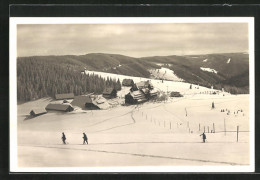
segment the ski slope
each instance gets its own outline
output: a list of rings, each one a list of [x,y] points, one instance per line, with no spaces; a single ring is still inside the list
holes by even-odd
[[[175,81],[182,81],[184,80],[180,78],[175,74],[173,73],[175,72],[167,68],[161,67],[163,68],[157,69],[151,69],[150,72],[152,76],[156,79],[161,79]]]
[[[213,96],[212,92],[217,90],[202,87],[190,89],[190,84],[182,82],[165,81],[150,79],[158,91],[179,91],[185,97],[177,98],[170,98],[164,102],[148,102],[139,105],[123,106],[119,104],[107,110],[97,110],[75,111],[67,113],[57,112],[48,113],[29,120],[24,120],[32,108],[44,107],[52,100],[47,98],[29,102],[18,105],[18,167],[27,167],[31,168],[40,167],[57,168],[66,167],[123,167],[138,166],[142,167],[151,166],[167,166],[171,167],[186,166],[203,167],[207,166],[216,167],[227,167],[249,166],[250,162],[250,148],[249,95],[239,95],[235,96],[224,92],[219,92]],[[119,78],[121,82],[127,76],[98,72],[88,71],[88,73],[94,73],[104,77]],[[118,97],[112,101],[119,102],[123,101],[123,95],[129,92],[129,87],[123,87]],[[82,135],[84,131],[88,137],[89,145],[82,145]],[[66,135],[68,144],[63,146],[60,138],[63,131]],[[205,130],[207,137],[207,142],[203,144],[200,134]],[[136,77],[130,77],[136,82],[148,79]],[[239,141],[237,142],[236,129],[239,125]],[[212,110],[212,101],[216,106]],[[211,133],[214,125],[215,133]],[[221,112],[222,108],[226,112]]]

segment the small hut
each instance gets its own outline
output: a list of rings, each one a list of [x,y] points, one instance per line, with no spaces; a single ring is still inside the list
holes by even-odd
[[[117,92],[115,88],[105,88],[102,94],[103,94],[103,97],[108,99],[115,98],[117,96]]]
[[[69,104],[51,104],[51,103],[47,105],[45,109],[48,111],[57,111],[70,112],[74,110],[74,108]]]
[[[34,109],[30,111],[30,115],[33,117],[39,116],[47,113],[48,112],[44,109]]]
[[[72,93],[69,93],[65,94],[55,94],[55,99],[58,100],[72,99],[74,99],[74,94]]]
[[[124,86],[130,86],[130,87],[134,85],[134,81],[131,79],[123,79],[122,84]]]
[[[183,97],[182,93],[181,95],[180,92],[174,91],[170,93],[170,96],[173,97]]]

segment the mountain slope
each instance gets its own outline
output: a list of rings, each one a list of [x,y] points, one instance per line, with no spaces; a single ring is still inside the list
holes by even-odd
[[[209,87],[213,85],[216,88],[220,89],[224,87],[228,92],[231,87],[234,93],[248,93],[249,85],[249,55],[244,53],[232,53],[214,54],[198,55],[178,56],[174,55],[170,56],[160,56],[136,58],[115,54],[93,53],[89,54],[76,56],[75,55],[59,56],[39,56],[18,58],[19,62],[25,59],[32,59],[40,61],[48,61],[48,63],[58,63],[60,66],[73,69],[75,71],[81,71],[85,69],[89,70],[106,72],[131,76],[144,77],[148,78],[151,77],[149,70],[154,69],[159,69],[162,67],[168,68],[173,71],[178,77],[189,83],[198,84]],[[213,72],[204,71],[206,69],[212,70]]]

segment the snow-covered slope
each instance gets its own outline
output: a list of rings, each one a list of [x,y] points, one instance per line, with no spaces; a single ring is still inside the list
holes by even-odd
[[[152,76],[153,77],[157,79],[161,79],[175,81],[182,81],[184,80],[180,78],[174,73],[175,72],[167,68],[161,67],[163,68],[157,69],[151,69],[150,72]]]
[[[204,71],[211,72],[217,74],[217,71],[213,69],[209,68],[200,67],[201,70]]]
[[[227,64],[229,64],[231,60],[231,59],[230,57],[227,61]]]
[[[123,96],[129,92],[129,87],[123,86],[116,99],[109,100],[110,104],[114,102],[115,106],[105,110],[97,110],[75,111],[67,113],[57,112],[50,113],[25,121],[25,115],[29,113],[32,108],[38,108],[46,106],[52,99],[42,99],[18,105],[18,161],[19,167],[86,167],[87,172],[90,167],[133,166],[167,166],[172,167],[174,172],[174,166],[210,166],[215,169],[220,166],[231,167],[247,166],[250,162],[249,157],[250,153],[249,142],[249,95],[232,95],[203,87],[194,84],[190,90],[190,84],[183,82],[165,81],[120,75],[101,72],[87,71],[85,73],[93,73],[105,78],[109,77],[122,80],[130,78],[137,82],[149,79],[158,91],[179,91],[185,97],[171,98],[164,102],[147,102],[143,104],[128,106],[122,106],[116,103],[120,100],[123,101]],[[82,145],[82,132],[87,133],[89,145]],[[62,132],[66,134],[68,145],[62,145],[60,137]],[[207,142],[203,144],[200,135],[205,130],[207,137]],[[239,125],[239,141],[237,143],[236,130]],[[215,109],[211,108],[214,101]],[[214,129],[216,133],[211,133]]]
[[[123,79],[133,79],[133,80],[136,84],[137,82],[150,80],[153,85],[157,90],[165,92],[173,91],[177,91],[182,93],[183,95],[188,94],[196,93],[199,94],[209,94],[215,91],[219,91],[217,90],[216,90],[200,86],[194,84],[192,89],[190,89],[190,83],[181,82],[171,81],[165,81],[154,79],[144,78],[138,77],[134,77],[122,75],[115,74],[102,72],[90,71],[86,71],[86,74],[95,74],[100,76],[104,78],[108,78],[107,77],[114,79],[119,79],[122,83]],[[119,94],[123,96],[124,94],[129,92],[128,89],[130,88],[126,88],[122,90],[124,91],[124,93],[120,93],[119,91]],[[227,95],[228,93],[223,92]]]

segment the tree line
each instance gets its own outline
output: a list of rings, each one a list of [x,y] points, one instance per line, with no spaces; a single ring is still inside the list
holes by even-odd
[[[90,93],[101,94],[105,88],[109,87],[113,87],[117,90],[121,90],[121,83],[119,79],[117,80],[109,78],[104,79],[97,75],[91,74],[84,74],[79,71],[80,67],[78,69],[73,66],[68,65],[66,66],[61,66],[59,63],[51,61],[39,60],[31,58],[19,60],[19,57],[17,60],[17,99],[21,101],[28,101],[37,99],[45,97],[55,97],[55,93],[73,93],[76,95],[80,95]]]

